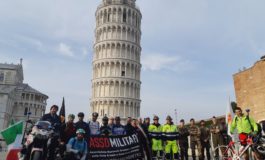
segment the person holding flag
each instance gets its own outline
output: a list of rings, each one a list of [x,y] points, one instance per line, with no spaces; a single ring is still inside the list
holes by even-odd
[[[63,100],[62,105],[60,109],[59,115],[61,123],[64,124],[65,122],[65,101],[63,96]]]
[[[236,107],[235,109],[235,113],[236,115],[233,119],[232,123],[230,127],[230,134],[233,134],[236,128],[239,135],[239,139],[241,143],[242,147],[243,146],[247,145],[247,140],[249,135],[256,135],[258,132],[258,127],[255,121],[249,115],[245,115],[242,113],[242,109],[240,107]],[[244,158],[245,160],[249,160],[249,153],[247,152],[244,153]]]
[[[8,151],[7,153],[6,160],[18,160],[18,154],[22,148],[21,142],[22,140],[23,134],[22,136],[23,130],[23,121],[21,121],[11,125],[7,128],[2,131],[1,130],[1,134],[8,147]]]

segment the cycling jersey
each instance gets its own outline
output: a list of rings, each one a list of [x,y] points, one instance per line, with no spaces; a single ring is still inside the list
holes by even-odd
[[[242,117],[235,116],[235,118],[234,118],[230,128],[231,133],[233,133],[236,128],[238,132],[239,133],[244,133],[248,134],[252,132],[258,132],[258,128],[257,125],[253,119],[247,116],[243,115]],[[252,129],[253,127],[253,131]]]
[[[75,137],[76,138],[71,138],[68,143],[69,146],[70,144],[71,148],[72,149],[77,150],[80,152],[78,153],[87,154],[87,142],[83,139],[84,140],[79,140]]]
[[[95,121],[97,122],[89,121],[88,126],[89,124],[90,131],[90,135],[99,135],[100,133],[100,126],[99,122]]]
[[[126,134],[125,127],[121,125],[113,125],[112,132],[113,135],[125,135]]]

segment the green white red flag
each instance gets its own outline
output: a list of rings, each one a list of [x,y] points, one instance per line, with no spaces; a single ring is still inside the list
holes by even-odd
[[[234,117],[234,113],[232,107],[230,99],[229,98],[229,103],[227,107],[226,116],[226,123],[228,127],[227,131],[229,136],[233,137],[232,136],[230,133],[230,127],[232,123]]]
[[[21,150],[22,146],[21,144],[23,133],[23,121],[20,121],[11,125],[7,128],[2,131],[1,132],[3,138],[8,146],[8,151],[7,155],[6,160],[18,160],[18,158],[17,153]]]

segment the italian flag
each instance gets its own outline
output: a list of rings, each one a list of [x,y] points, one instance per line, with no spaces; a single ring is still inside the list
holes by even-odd
[[[230,134],[230,127],[232,123],[234,116],[234,114],[231,103],[230,99],[229,97],[229,102],[227,107],[226,116],[226,122],[228,127],[227,131],[229,136],[233,137],[234,136]]]
[[[7,155],[6,160],[18,160],[18,155],[17,155],[19,151],[20,151],[22,147],[21,143],[22,139],[23,125],[23,121],[21,121],[14,124],[13,124],[7,128],[5,130],[1,131],[2,136],[8,146],[8,151]]]

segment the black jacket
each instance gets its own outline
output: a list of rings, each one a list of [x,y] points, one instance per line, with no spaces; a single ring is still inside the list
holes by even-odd
[[[84,137],[88,138],[90,134],[90,129],[88,123],[87,123],[83,121],[79,121],[75,123],[76,130],[80,129],[80,128],[84,130],[85,130],[86,134],[86,136]]]
[[[51,125],[56,129],[53,131],[57,132],[60,132],[61,123],[60,118],[57,114],[53,116],[49,113],[44,115],[43,116],[40,120],[43,121],[47,121],[51,123]]]
[[[125,126],[126,134],[131,134],[135,132],[135,131],[134,127],[130,124],[128,124]]]

